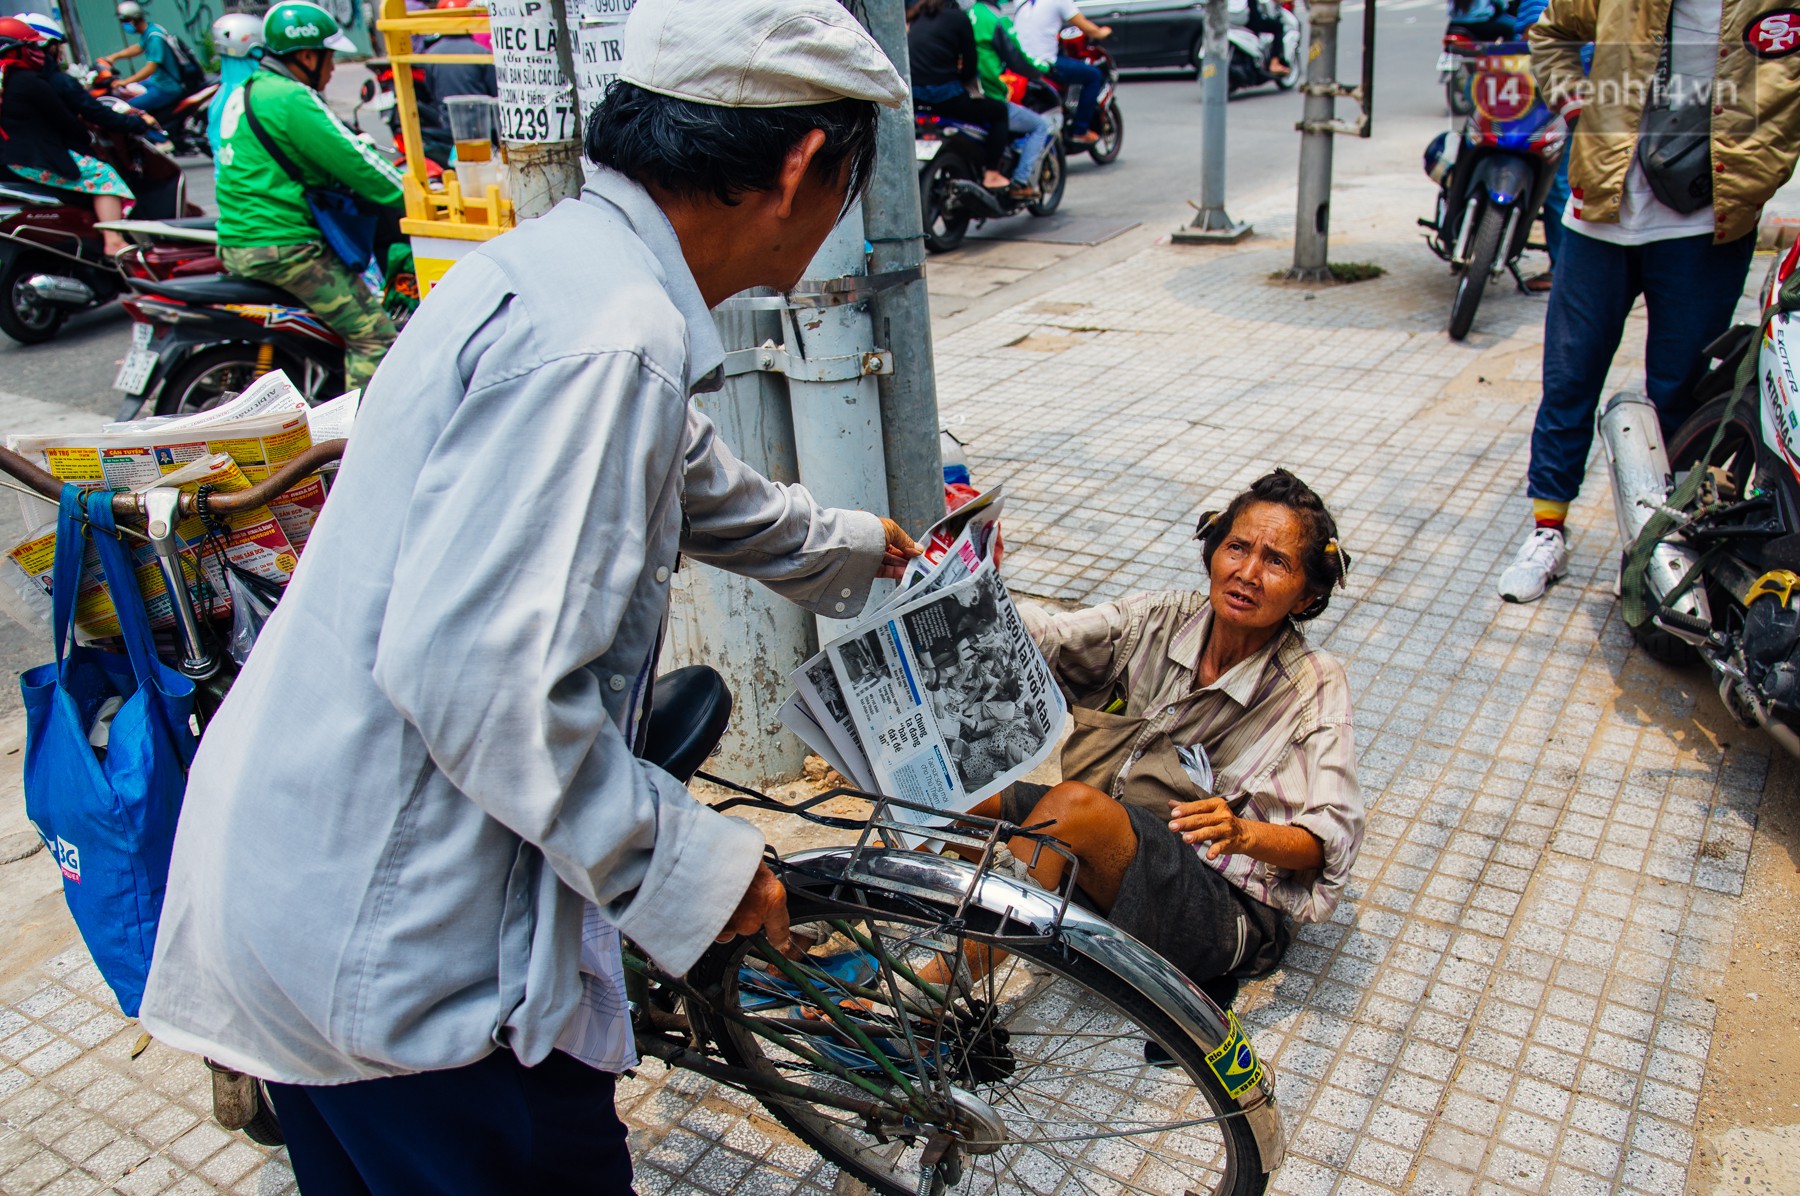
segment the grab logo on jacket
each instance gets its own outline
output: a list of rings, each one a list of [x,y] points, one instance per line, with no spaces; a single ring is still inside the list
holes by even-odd
[[[1766,13],[1749,23],[1745,28],[1744,41],[1747,48],[1754,56],[1764,59],[1782,58],[1800,51],[1800,9],[1786,8]]]

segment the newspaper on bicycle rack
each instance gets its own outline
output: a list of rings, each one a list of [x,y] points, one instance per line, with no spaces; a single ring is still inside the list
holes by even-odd
[[[949,813],[965,811],[1037,768],[1054,749],[1067,714],[1065,701],[1044,658],[1031,640],[993,561],[1003,500],[998,488],[953,513],[923,537],[928,555],[910,566],[894,594],[790,675],[796,691],[779,712],[784,724],[849,780],[862,788]]]
[[[170,484],[191,492],[205,484],[227,494],[248,488],[315,443],[347,436],[361,396],[358,390],[312,408],[283,372],[276,369],[218,407],[190,415],[107,424],[91,434],[8,435],[7,446],[60,479],[83,487],[140,491]],[[265,506],[227,520],[223,543],[226,558],[250,572],[285,586],[326,498],[323,478],[314,473]],[[54,513],[34,497],[21,497],[26,525],[34,530],[5,553],[10,564],[0,566],[7,584],[0,587],[0,608],[23,623],[49,622],[48,578],[54,554]],[[86,638],[117,634],[116,617],[93,560],[85,567],[76,613],[77,630]],[[173,626],[173,608],[150,549],[136,543],[139,582],[153,628]],[[199,518],[189,518],[178,530],[186,576],[193,582],[206,530]],[[208,614],[221,617],[231,613],[221,562],[210,558],[203,567],[214,596]]]

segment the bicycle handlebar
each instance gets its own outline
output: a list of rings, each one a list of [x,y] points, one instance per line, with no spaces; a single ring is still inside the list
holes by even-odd
[[[264,480],[234,494],[211,493],[206,501],[209,512],[219,516],[232,516],[265,504],[285,492],[302,479],[341,457],[347,444],[347,440],[337,439],[316,444],[288,461]],[[63,482],[11,450],[0,448],[0,469],[54,503],[60,500]],[[114,516],[140,519],[144,516],[143,495],[135,492],[118,492],[113,497]],[[183,516],[196,514],[197,494],[182,493],[179,510]]]

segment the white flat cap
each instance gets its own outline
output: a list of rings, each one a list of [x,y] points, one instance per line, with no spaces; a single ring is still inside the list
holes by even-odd
[[[898,108],[909,96],[904,82],[877,43],[837,0],[639,0],[627,21],[623,37],[621,79],[647,90],[708,105],[747,108],[803,106],[850,98]]]

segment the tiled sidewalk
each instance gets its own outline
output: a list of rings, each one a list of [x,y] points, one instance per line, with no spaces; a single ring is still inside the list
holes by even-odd
[[[1356,695],[1361,774],[1372,814],[1352,893],[1331,923],[1306,930],[1277,975],[1247,988],[1239,1007],[1278,1079],[1291,1149],[1270,1190],[1301,1194],[1679,1192],[1692,1154],[1691,1124],[1711,1037],[1713,979],[1726,959],[1771,744],[1730,724],[1699,673],[1667,670],[1632,649],[1610,592],[1618,545],[1599,469],[1575,511],[1574,574],[1535,606],[1501,605],[1492,578],[1525,526],[1520,484],[1535,393],[1542,306],[1494,287],[1470,343],[1453,346],[1442,334],[1450,281],[1408,228],[1419,189],[1410,177],[1348,190],[1334,202],[1337,257],[1381,262],[1388,278],[1315,293],[1268,283],[1289,252],[1270,240],[1228,250],[1157,248],[949,336],[937,345],[944,415],[968,445],[977,480],[1009,486],[1009,578],[1017,591],[1088,602],[1194,582],[1193,518],[1275,463],[1289,465],[1328,496],[1357,560],[1350,586],[1312,633],[1347,663]],[[7,994],[0,1020],[0,1190],[285,1192],[292,1181],[282,1162],[205,1123],[206,1073],[160,1044],[131,1061],[136,1029],[109,1015],[78,950]],[[826,1193],[835,1174],[735,1095],[651,1064],[621,1088],[645,1192]],[[1282,214],[1247,213],[1268,234]]]

